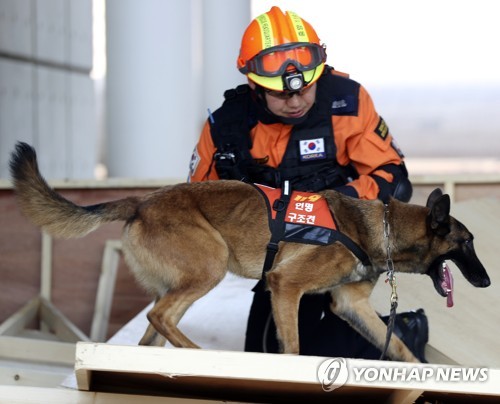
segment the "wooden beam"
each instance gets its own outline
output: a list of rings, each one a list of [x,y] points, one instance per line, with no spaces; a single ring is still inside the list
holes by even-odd
[[[388,397],[387,404],[412,404],[424,393],[425,389],[410,389],[406,390],[400,389],[401,390],[396,390]]]
[[[5,336],[0,336],[0,358],[7,360],[16,360],[38,362],[52,364],[62,364],[68,366],[73,367],[75,358],[76,345],[73,343],[60,342]]]
[[[64,315],[64,314],[51,303],[42,297],[40,299],[40,319],[48,326],[50,331],[62,341],[72,342],[83,341],[87,341],[90,339],[70,321]]]
[[[71,372],[71,367],[65,367],[67,368],[48,366],[34,366],[31,364],[22,362],[6,364],[2,361],[0,361],[0,385],[24,386],[47,387],[58,387]],[[18,396],[16,400],[8,401],[5,396],[0,393],[0,402],[12,404],[23,402],[25,401],[20,401]],[[40,401],[32,401],[33,403],[40,403]]]
[[[42,232],[41,259],[41,278],[40,295],[44,298],[49,301],[51,300],[52,280],[52,238],[47,232]]]
[[[63,313],[47,300],[41,296],[37,296],[20,309],[0,325],[0,335],[11,336],[17,336],[22,334],[27,328],[30,322],[37,321],[38,329],[45,333],[50,333],[57,337],[59,340],[68,342],[89,341],[88,337],[66,318]]]
[[[16,335],[23,329],[24,329],[29,322],[38,315],[38,313],[40,302],[40,297],[35,297],[11,316],[4,321],[0,326],[0,335],[9,335],[11,336]]]
[[[110,393],[88,392],[57,388],[30,387],[24,386],[5,386],[0,385],[0,397],[2,401],[6,403],[27,404],[66,404],[70,403],[89,404],[114,404],[118,403],[123,404],[220,404],[228,402],[209,400],[198,400],[178,398],[158,397],[142,395],[114,394]]]
[[[115,284],[121,250],[121,241],[117,240],[108,240],[105,245],[102,262],[101,271],[97,292],[94,314],[91,329],[90,338],[92,341],[101,342],[105,341],[107,334],[111,309],[114,293]]]

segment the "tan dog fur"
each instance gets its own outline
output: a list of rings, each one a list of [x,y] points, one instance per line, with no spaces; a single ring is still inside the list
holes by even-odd
[[[156,303],[147,316],[151,324],[139,344],[163,344],[165,338],[177,347],[198,347],[177,328],[178,322],[193,303],[217,285],[229,270],[242,277],[257,279],[261,277],[266,248],[270,238],[268,215],[263,197],[250,185],[235,181],[220,181],[167,186],[142,197],[133,197],[81,208],[51,190],[38,171],[35,151],[28,144],[18,143],[11,160],[11,170],[20,208],[27,218],[54,236],[63,238],[82,237],[106,222],[124,221],[123,246],[126,260],[138,282],[156,298]],[[272,305],[279,338],[285,353],[299,353],[297,316],[299,300],[303,294],[330,291],[332,298],[331,310],[349,323],[376,346],[382,350],[387,329],[369,302],[371,292],[381,273],[385,272],[387,258],[383,228],[384,206],[380,201],[366,201],[350,198],[332,190],[322,192],[336,218],[339,230],[351,237],[369,256],[372,266],[364,267],[352,253],[340,243],[321,246],[282,242],[273,267],[265,279],[272,296]],[[472,244],[472,236],[463,225],[451,217],[446,210],[446,198],[438,194],[429,203],[430,208],[403,203],[393,199],[389,204],[392,257],[397,272],[426,273],[432,277],[436,286],[436,266],[453,251],[464,249],[463,243]],[[472,249],[464,260],[451,256],[468,280],[477,287],[489,286],[489,279]],[[417,362],[416,358],[397,336],[393,335],[387,353],[390,359]]]

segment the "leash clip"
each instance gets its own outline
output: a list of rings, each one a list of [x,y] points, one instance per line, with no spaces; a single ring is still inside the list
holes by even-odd
[[[391,287],[391,291],[390,300],[391,303],[395,303],[398,301],[397,286],[396,277],[393,270],[387,272],[387,278],[384,283],[388,283]]]
[[[392,289],[390,300],[391,304],[396,303],[397,303],[398,299],[397,289],[396,280],[394,274],[392,276],[393,279],[390,282]]]

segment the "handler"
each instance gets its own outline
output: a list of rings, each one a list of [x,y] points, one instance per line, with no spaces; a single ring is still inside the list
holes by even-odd
[[[191,159],[189,181],[232,179],[279,187],[288,179],[293,189],[312,192],[328,189],[334,189],[355,198],[387,200],[391,196],[408,203],[412,194],[412,187],[403,160],[404,156],[395,143],[386,123],[376,111],[371,98],[363,86],[326,64],[326,49],[310,24],[291,11],[283,13],[279,7],[272,7],[270,11],[259,16],[250,23],[243,36],[237,67],[248,79],[249,83],[225,92],[225,101],[220,109],[209,115]],[[306,295],[302,298],[299,311],[300,354],[377,359],[381,353],[347,324],[329,311],[330,295]],[[245,350],[257,352],[278,352],[278,346],[271,310],[269,293],[254,287],[254,297],[248,321]],[[424,361],[424,347],[428,338],[427,320],[422,310],[397,315],[395,331],[419,359]]]

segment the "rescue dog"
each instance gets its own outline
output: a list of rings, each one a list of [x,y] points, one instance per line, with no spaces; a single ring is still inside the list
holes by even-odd
[[[107,222],[124,221],[123,248],[126,261],[137,280],[155,299],[155,304],[147,316],[150,324],[141,340],[140,345],[161,345],[167,340],[177,347],[198,348],[176,326],[188,307],[218,284],[228,271],[247,278],[260,279],[270,235],[266,202],[253,185],[237,181],[216,181],[166,186],[148,194],[89,206],[78,206],[52,190],[39,172],[35,150],[27,144],[19,142],[11,156],[10,169],[20,209],[29,220],[55,237],[68,238],[82,237]],[[405,203],[392,199],[385,205],[380,201],[369,201],[350,198],[330,189],[319,193],[327,202],[337,221],[338,229],[355,241],[367,253],[371,265],[364,266],[352,252],[339,242],[323,246],[290,242],[281,243],[272,268],[266,275],[266,284],[271,293],[273,313],[283,353],[300,353],[297,321],[299,300],[303,294],[330,292],[332,299],[331,310],[349,323],[377,347],[383,349],[387,328],[369,303],[370,295],[380,275],[387,271],[387,252],[383,221],[386,216],[390,227],[389,239],[395,271],[429,275],[438,293],[445,296],[440,277],[441,264],[446,260],[452,260],[467,280],[476,287],[488,287],[490,280],[474,249],[473,236],[462,223],[450,216],[450,197],[437,190],[430,195],[426,207]],[[392,335],[387,352],[388,357],[394,360],[419,362],[397,336]]]

